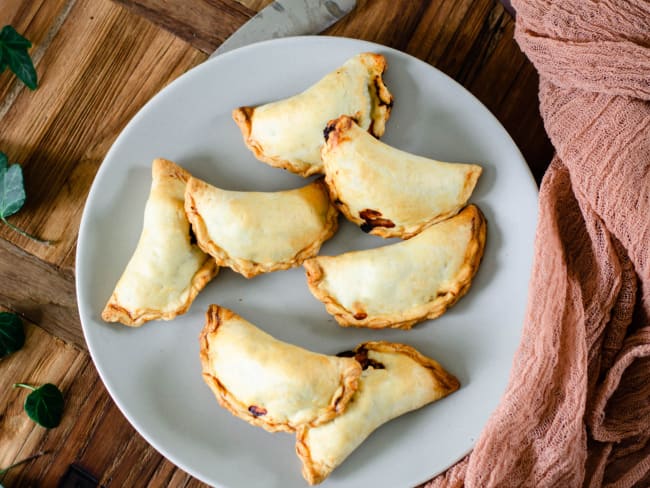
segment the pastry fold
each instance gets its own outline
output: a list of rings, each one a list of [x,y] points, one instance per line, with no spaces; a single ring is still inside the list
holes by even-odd
[[[204,380],[212,390],[221,406],[239,418],[270,431],[293,431],[301,425],[318,425],[343,412],[358,385],[361,367],[353,358],[344,358],[319,354],[277,340],[229,310],[212,304],[207,313],[205,326],[200,336],[200,356]]]
[[[258,159],[272,166],[282,168],[303,176],[322,173],[320,150],[323,143],[323,132],[329,120],[344,114],[354,117],[362,128],[376,137],[383,135],[392,105],[392,96],[383,82],[382,75],[386,67],[386,59],[379,54],[363,53],[350,59],[339,68],[302,93],[286,99],[255,107],[242,107],[234,110],[232,114],[242,133],[245,143]]]
[[[195,178],[189,178],[185,194],[185,209],[201,249],[212,256],[219,265],[229,267],[248,278],[261,273],[281,270],[300,265],[304,260],[317,254],[323,242],[335,233],[338,223],[338,212],[330,202],[322,178],[298,189],[276,192],[243,192],[223,190]]]
[[[303,476],[312,485],[321,482],[355,450],[375,429],[392,419],[442,398],[457,390],[460,385],[457,379],[436,362],[407,345],[384,342],[370,342],[360,345],[348,355],[355,357],[364,367],[358,389],[352,398],[345,412],[328,422],[316,427],[302,426],[296,432],[296,451],[303,464]]]
[[[120,322],[129,326],[139,326],[148,321],[156,319],[169,320],[180,314],[185,313],[199,292],[218,273],[218,266],[212,258],[201,251],[192,241],[190,226],[184,211],[184,194],[186,183],[190,176],[188,172],[171,162],[163,159],[155,159],[152,166],[152,185],[145,208],[142,232],[135,250],[101,315],[103,320],[110,322]]]
[[[404,152],[379,141],[357,125],[351,117],[343,116],[330,122],[325,131],[325,142],[322,152],[327,184],[331,198],[344,215],[366,232],[386,238],[391,237],[409,238],[431,225],[454,215],[465,206],[483,169],[479,165],[441,162]]]
[[[309,289],[314,296],[325,304],[327,310],[340,325],[376,328],[411,328],[415,323],[440,316],[467,292],[482,258],[486,237],[486,221],[481,211],[474,205],[469,205],[456,216],[430,227],[411,239],[383,247],[346,253],[336,256],[318,256],[304,262]]]

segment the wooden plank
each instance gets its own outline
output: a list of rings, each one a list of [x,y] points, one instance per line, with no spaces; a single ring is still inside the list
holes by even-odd
[[[261,10],[265,7],[272,3],[272,0],[237,0],[238,2],[247,7],[253,11],[257,12]]]
[[[7,113],[1,119],[0,145],[13,161],[23,162],[28,198],[25,208],[12,217],[12,222],[30,232],[56,241],[54,245],[47,247],[29,241],[4,227],[0,228],[0,236],[17,243],[29,252],[51,263],[67,266],[72,265],[72,254],[76,241],[76,229],[79,223],[84,201],[95,173],[104,155],[122,128],[141,106],[166,84],[191,67],[204,60],[205,56],[187,44],[132,13],[106,0],[87,0],[77,2],[40,62],[43,74],[40,88],[34,92],[22,91]]]
[[[370,0],[358,0],[357,6],[353,14],[348,15],[328,29],[322,34],[351,37],[375,42],[399,49],[404,50],[429,2],[420,1]]]
[[[33,43],[30,52],[37,71],[40,77],[38,61],[49,44],[67,15],[70,5],[75,0],[37,0],[30,2],[24,2],[1,0],[0,5],[0,28],[5,25],[11,25],[21,34]],[[23,89],[24,85],[7,69],[4,73],[0,74],[0,114],[9,94],[13,99],[18,92]]]
[[[18,247],[4,240],[0,239],[0,298],[0,306],[13,310],[29,320],[40,325],[54,335],[82,349],[86,349],[77,309],[74,279],[73,274],[47,263],[29,254]]]
[[[83,367],[88,365],[88,358],[79,350],[50,335],[40,328],[31,323],[27,322],[25,327],[26,341],[23,348],[0,361],[0,391],[4,392],[0,398],[0,447],[0,466],[6,466],[17,460],[25,458],[37,452],[52,432],[34,423],[23,411],[23,404],[29,391],[12,387],[13,383],[21,382],[35,385],[39,385],[50,382],[56,384],[67,397],[75,377],[81,373]],[[15,481],[20,478],[21,472],[45,460],[39,459],[8,473],[2,481],[9,486],[26,486]],[[60,429],[64,430],[70,418],[65,415]],[[65,414],[75,411],[73,405],[66,405]]]
[[[255,11],[234,0],[200,0],[189,3],[183,0],[113,0],[126,8],[177,36],[207,54],[211,53],[226,39],[242,25],[254,15]]]

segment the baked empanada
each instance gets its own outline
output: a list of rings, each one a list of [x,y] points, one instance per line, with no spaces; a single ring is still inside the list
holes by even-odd
[[[410,346],[385,342],[368,342],[359,346],[348,355],[356,357],[363,366],[364,370],[359,381],[359,387],[344,412],[329,422],[316,427],[302,426],[297,430],[296,451],[303,464],[303,476],[312,485],[321,482],[353,452],[375,429],[392,419],[442,398],[457,390],[460,385],[457,379],[446,371],[435,361],[423,355]]]
[[[376,328],[410,328],[417,322],[438,317],[467,292],[482,258],[486,237],[486,224],[484,216],[476,206],[470,204],[456,216],[430,227],[411,239],[379,248],[345,253],[338,256],[318,256],[304,262],[309,289],[316,298],[322,301],[340,325]]]
[[[361,368],[360,364],[352,358],[343,358],[315,353],[277,340],[229,310],[212,304],[206,314],[206,324],[200,336],[200,356],[204,380],[213,391],[219,403],[237,417],[270,431],[292,431],[302,425],[317,425],[327,421],[344,411],[358,384]]]
[[[103,321],[118,322],[131,326],[139,326],[147,321],[157,319],[169,320],[180,314],[185,313],[198,293],[218,273],[218,266],[212,258],[201,251],[192,241],[190,226],[184,211],[184,194],[186,183],[190,176],[188,172],[169,161],[162,159],[155,159],[152,166],[152,176],[153,180],[149,197],[145,207],[143,229],[137,246],[102,314]]]
[[[219,265],[227,266],[248,278],[261,273],[281,270],[300,265],[304,260],[317,254],[323,242],[335,233],[338,223],[338,212],[330,202],[322,178],[302,188],[277,192],[243,192],[222,190],[195,178],[189,178],[185,195],[185,209],[200,247],[214,258]]]
[[[322,151],[327,183],[332,200],[347,218],[358,225],[366,232],[383,237],[393,237],[410,238],[430,225],[456,214],[467,202],[482,171],[479,165],[440,162],[400,151],[379,141],[358,126],[352,118],[344,116],[329,123],[325,132],[325,142]]]
[[[233,111],[233,118],[240,128],[246,144],[258,159],[272,166],[283,168],[303,176],[322,173],[322,165],[320,151],[323,141],[323,131],[330,120],[344,114],[353,116],[364,130],[368,130],[376,137],[383,135],[392,105],[392,97],[382,79],[382,74],[386,67],[385,57],[377,54],[363,53],[352,58],[335,71],[327,75],[314,85],[299,95],[257,107],[242,107]]]

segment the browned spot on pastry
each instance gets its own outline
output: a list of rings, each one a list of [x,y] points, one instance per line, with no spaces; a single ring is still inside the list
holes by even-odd
[[[390,220],[382,217],[382,213],[376,210],[370,209],[365,209],[359,212],[359,217],[366,222],[360,226],[361,230],[367,233],[376,227],[392,228],[396,225]]]
[[[357,320],[362,320],[366,318],[367,318],[367,314],[364,312],[358,312],[354,314],[354,318]]]
[[[253,415],[256,417],[259,417],[267,414],[267,410],[264,408],[258,406],[252,405],[248,407],[248,411]]]
[[[192,245],[196,245],[197,243],[197,239],[195,234],[191,226],[190,225],[189,232],[190,244]]]

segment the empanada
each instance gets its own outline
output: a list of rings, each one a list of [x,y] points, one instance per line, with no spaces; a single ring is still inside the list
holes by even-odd
[[[323,242],[333,235],[338,225],[338,212],[330,202],[322,178],[302,188],[277,192],[243,192],[222,190],[193,177],[188,182],[185,195],[185,209],[200,247],[214,258],[219,265],[227,266],[248,278],[261,273],[281,270],[300,265],[304,260],[317,254]]]
[[[456,216],[430,227],[411,239],[379,248],[346,253],[334,257],[318,256],[304,262],[309,289],[316,298],[323,302],[340,325],[376,328],[409,328],[419,321],[436,318],[442,314],[467,292],[482,258],[486,237],[486,224],[484,216],[476,206],[470,205]]]
[[[147,321],[157,319],[169,320],[180,314],[185,313],[198,293],[218,273],[218,266],[212,258],[204,253],[192,242],[193,238],[184,210],[184,194],[186,183],[190,176],[188,172],[169,161],[162,159],[155,159],[152,166],[152,187],[145,207],[143,229],[137,246],[102,314],[103,321],[118,322],[131,326],[139,326]]]
[[[383,237],[411,238],[428,226],[456,214],[467,202],[482,171],[479,165],[440,162],[400,151],[379,141],[358,126],[352,118],[344,116],[329,123],[325,132],[325,144],[322,151],[327,183],[332,200],[347,218],[358,225],[366,232]]]
[[[446,371],[435,361],[423,355],[410,346],[385,342],[368,342],[359,346],[349,354],[357,358],[364,368],[357,391],[352,398],[345,412],[328,422],[316,427],[302,426],[297,430],[296,451],[303,464],[303,476],[312,485],[321,482],[353,452],[375,429],[392,419],[442,398],[457,390],[460,385],[457,379]]]
[[[221,405],[239,418],[270,431],[292,431],[302,425],[317,425],[327,421],[344,411],[351,397],[357,389],[361,368],[360,364],[352,358],[343,358],[315,353],[277,340],[229,310],[212,304],[207,313],[205,326],[200,336],[200,356],[204,380],[210,387]]]
[[[299,95],[257,107],[242,107],[233,111],[233,118],[240,128],[246,144],[258,159],[272,165],[305,176],[323,172],[320,151],[323,142],[323,131],[330,120],[344,114],[354,117],[362,128],[377,137],[383,135],[392,105],[392,97],[382,79],[382,74],[386,67],[385,57],[377,54],[363,53],[352,58],[335,71],[327,75],[314,85]]]

